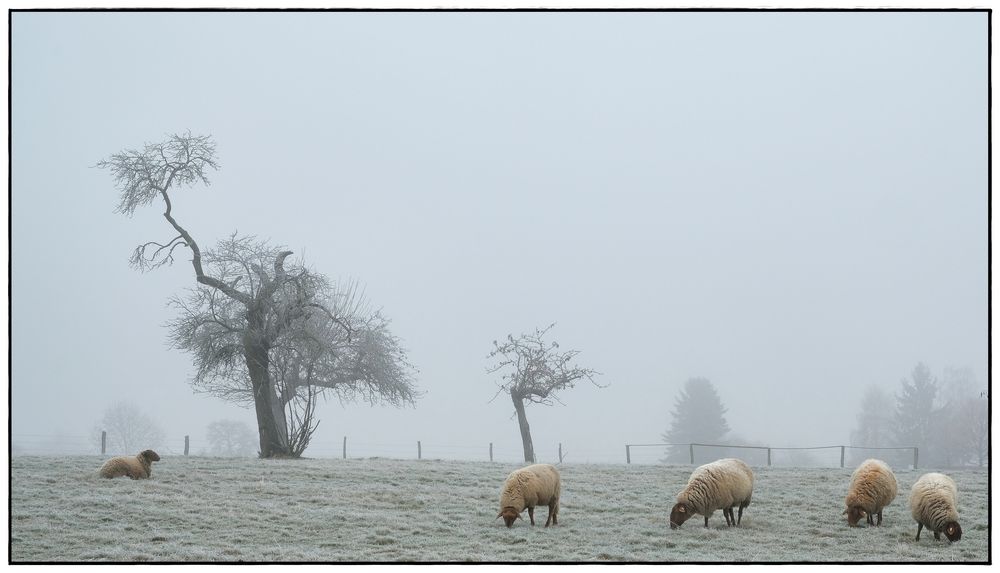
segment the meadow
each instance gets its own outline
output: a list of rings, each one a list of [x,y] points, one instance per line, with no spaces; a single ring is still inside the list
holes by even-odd
[[[155,464],[151,480],[101,479],[96,472],[104,459],[99,456],[49,457],[16,456],[11,461],[10,559],[13,563],[40,561],[305,561],[309,562],[424,561],[741,562],[745,561],[872,562],[985,562],[988,558],[988,472],[970,469],[946,471],[957,482],[963,539],[953,545],[924,531],[918,543],[907,503],[910,487],[927,469],[895,471],[901,488],[896,499],[885,509],[882,527],[849,528],[841,514],[851,468],[757,468],[753,502],[744,512],[741,527],[727,528],[721,512],[715,512],[706,530],[698,517],[671,531],[667,519],[676,493],[685,486],[691,466],[604,464],[561,464],[562,494],[558,525],[544,529],[547,508],[536,509],[536,527],[520,520],[509,530],[497,519],[499,490],[505,476],[519,464],[441,460],[343,459],[273,460],[170,456]]]

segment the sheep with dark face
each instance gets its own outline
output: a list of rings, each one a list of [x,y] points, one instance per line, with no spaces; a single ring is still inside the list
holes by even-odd
[[[728,526],[740,525],[743,510],[751,502],[754,474],[747,464],[738,459],[728,458],[700,466],[693,471],[686,487],[678,494],[670,515],[670,527],[674,530],[696,514],[704,515],[704,525],[708,528],[708,518],[718,509],[722,509]],[[739,507],[739,516],[734,516],[733,507]]]
[[[889,504],[897,495],[897,481],[892,470],[885,462],[875,459],[866,459],[852,474],[851,481],[845,501],[846,508],[843,513],[847,516],[848,525],[855,528],[862,517],[866,517],[869,525],[881,525],[883,508]],[[873,517],[877,515],[877,523]]]
[[[100,469],[100,476],[107,478],[112,478],[126,476],[132,479],[145,479],[151,477],[151,466],[152,462],[161,460],[159,456],[155,451],[147,449],[134,456],[118,456],[110,459],[105,462]]]
[[[949,476],[938,473],[928,473],[921,476],[912,487],[909,501],[911,509],[911,516],[919,523],[915,541],[919,541],[922,528],[926,527],[933,532],[935,540],[940,540],[940,533],[944,533],[950,542],[959,541],[962,535],[962,529],[958,522],[957,501],[957,488],[954,481]]]
[[[548,505],[549,511],[545,526],[556,525],[559,506],[559,499],[561,487],[559,471],[552,464],[536,464],[512,471],[506,479],[501,491],[500,502],[500,511],[496,519],[502,518],[509,529],[524,509],[528,509],[531,525],[535,525],[533,515],[535,506]]]

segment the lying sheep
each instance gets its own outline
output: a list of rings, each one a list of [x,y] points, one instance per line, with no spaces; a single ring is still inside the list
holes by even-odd
[[[533,514],[535,506],[548,505],[549,511],[545,526],[556,525],[559,506],[560,488],[560,474],[554,466],[549,464],[536,464],[512,471],[506,479],[501,491],[500,500],[500,512],[496,518],[502,517],[508,529],[527,507],[531,525],[535,525]]]
[[[957,489],[955,483],[949,476],[938,473],[928,473],[921,476],[912,487],[909,501],[912,516],[918,524],[918,529],[915,540],[919,542],[921,530],[925,526],[932,531],[936,540],[940,540],[940,533],[943,531],[950,542],[958,541],[962,535],[962,530],[958,522],[957,503]]]
[[[875,459],[867,459],[852,473],[850,486],[845,501],[846,508],[842,515],[846,513],[849,526],[856,527],[862,516],[867,518],[867,524],[878,526],[882,521],[882,511],[897,495],[897,481],[892,470],[885,462]],[[877,515],[877,523],[872,517]]]
[[[151,466],[152,462],[161,460],[159,456],[155,451],[146,449],[134,457],[128,456],[118,456],[110,459],[105,462],[100,469],[100,476],[107,478],[112,478],[126,476],[132,479],[143,479],[151,477]]]
[[[708,527],[708,518],[718,509],[722,509],[728,526],[738,525],[741,520],[743,509],[750,504],[753,487],[753,471],[742,461],[731,457],[700,466],[693,471],[685,489],[678,494],[670,515],[670,527],[674,530],[695,514],[703,515],[705,527]],[[734,517],[733,508],[739,506],[739,515]]]

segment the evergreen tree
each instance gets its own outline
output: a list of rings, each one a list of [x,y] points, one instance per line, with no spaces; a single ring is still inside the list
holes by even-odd
[[[876,448],[890,446],[893,440],[893,411],[894,405],[891,396],[881,388],[875,385],[870,385],[865,391],[857,417],[856,428],[851,432],[850,441],[852,446]],[[851,456],[852,462],[857,463],[872,456],[873,452],[861,450],[853,450]]]
[[[935,411],[935,400],[938,388],[936,380],[932,376],[928,367],[921,362],[912,371],[911,380],[902,379],[901,390],[897,397],[897,404],[894,423],[896,446],[917,446],[920,450],[920,457],[927,461],[933,460],[933,453],[928,448],[932,441],[932,434],[934,423],[938,417]]]
[[[687,444],[696,443],[718,444],[729,431],[724,415],[727,411],[713,385],[708,379],[698,377],[689,379],[677,397],[671,419],[669,430],[662,435],[667,443],[680,445],[670,447],[664,461],[671,463],[690,463],[690,456]]]

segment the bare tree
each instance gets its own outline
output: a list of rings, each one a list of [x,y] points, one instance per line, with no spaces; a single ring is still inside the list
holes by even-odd
[[[174,135],[162,143],[146,144],[142,150],[126,150],[96,164],[110,170],[122,195],[116,211],[131,216],[137,208],[161,198],[165,205],[164,217],[177,235],[166,241],[152,241],[136,246],[130,262],[142,272],[172,263],[178,247],[189,249],[197,286],[185,296],[171,299],[180,316],[169,323],[171,344],[192,354],[197,370],[192,383],[199,390],[254,407],[258,424],[261,457],[300,456],[316,426],[315,412],[316,398],[328,391],[343,400],[359,396],[371,402],[384,401],[396,405],[413,402],[417,395],[410,365],[398,340],[388,331],[388,321],[377,312],[370,312],[355,286],[336,287],[325,277],[290,259],[292,252],[253,238],[233,235],[213,249],[204,252],[192,236],[174,217],[169,193],[181,186],[208,182],[206,171],[219,168],[210,136]]]
[[[536,403],[548,405],[559,401],[556,392],[573,387],[578,380],[585,379],[599,387],[603,387],[593,379],[599,372],[569,364],[580,352],[575,350],[559,351],[559,345],[554,341],[547,343],[542,338],[555,326],[554,322],[543,330],[535,329],[534,334],[522,334],[518,338],[508,335],[505,342],[493,341],[494,349],[487,357],[497,361],[486,371],[491,374],[503,371],[497,392],[490,401],[503,393],[508,393],[513,403],[518,421],[526,462],[534,462],[535,458],[530,429],[525,412],[525,403]]]
[[[256,437],[250,428],[243,422],[232,420],[217,420],[208,425],[206,438],[209,445],[209,453],[214,456],[233,457],[241,457],[253,455],[256,449]]]
[[[164,432],[156,423],[142,412],[135,404],[128,402],[120,402],[114,404],[106,409],[100,421],[94,427],[92,434],[97,444],[100,444],[102,431],[107,432],[107,448],[110,454],[134,454],[144,449],[154,449],[163,445],[164,439]]]

